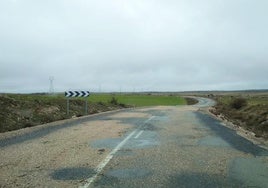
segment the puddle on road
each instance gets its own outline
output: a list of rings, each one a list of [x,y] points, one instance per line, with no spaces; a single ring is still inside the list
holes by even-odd
[[[190,147],[198,145],[197,143],[198,139],[202,138],[201,136],[187,135],[180,135],[178,136],[174,136],[174,139],[179,146],[182,147],[180,146]]]
[[[96,148],[107,148],[112,149],[116,147],[121,141],[122,143],[122,139],[120,138],[112,138],[108,139],[105,139],[97,140],[89,144],[93,147]]]
[[[135,138],[135,135],[125,143],[123,147],[120,149],[142,149],[156,146],[160,145],[160,142],[158,140],[158,135],[156,132],[152,131],[143,131],[141,135],[137,138]],[[123,138],[112,138],[106,139],[96,140],[90,143],[89,143],[91,147],[100,149],[101,148],[106,148],[113,149],[124,140],[124,136]]]
[[[205,137],[200,140],[199,140],[198,144],[200,145],[207,146],[214,146],[227,147],[231,147],[231,145],[230,144],[219,137],[208,136],[206,137]]]
[[[160,144],[159,142],[154,139],[134,139],[135,138],[128,140],[128,142],[121,148],[124,149],[141,149],[156,146]],[[114,138],[110,139],[97,140],[91,143],[90,145],[95,148],[105,148],[114,149],[117,145],[121,143],[122,139]]]
[[[51,177],[55,180],[80,180],[85,179],[95,174],[95,171],[93,169],[87,168],[82,168],[77,167],[79,168],[64,168],[56,170],[51,174]]]
[[[203,173],[189,172],[180,172],[182,173],[175,174],[169,177],[168,177],[166,186],[164,187],[183,187],[190,188],[194,187],[203,188],[207,188],[224,187],[233,188],[242,187],[240,186],[240,182],[235,181],[231,181],[227,179],[222,175],[212,174]]]
[[[268,152],[266,149],[262,148],[248,140],[238,135],[237,135],[236,131],[224,126],[220,125],[219,126],[220,121],[208,115],[200,113],[201,112],[196,112],[195,114],[198,119],[200,120],[200,124],[210,129],[208,130],[220,139],[211,138],[207,137],[202,141],[201,139],[201,144],[207,144],[215,146],[215,145],[226,146],[232,147],[232,148],[242,152],[251,154],[255,156],[268,156]],[[216,144],[212,144],[215,140]]]
[[[111,170],[106,173],[107,176],[110,176],[123,179],[131,179],[144,178],[149,176],[150,174],[151,176],[151,172],[147,170],[143,169],[133,168],[135,169],[121,169]]]
[[[168,116],[154,116],[156,117],[152,120],[153,122],[153,120],[158,122],[161,121],[168,121],[169,120]]]
[[[143,112],[153,115],[151,116],[166,116],[167,112],[156,110],[147,110]]]
[[[141,130],[148,131],[158,131],[162,129],[163,128],[160,128],[150,123],[146,123],[141,129]]]
[[[122,147],[125,148],[132,148],[139,149],[146,148],[159,145],[159,142],[154,140],[132,140],[126,145]]]
[[[98,180],[94,183],[94,187],[114,187],[118,188],[133,187],[137,187],[137,186],[138,185],[134,182],[141,181],[152,175],[152,172],[146,169],[130,168],[126,168],[128,169],[115,169],[107,171],[103,176],[101,176],[99,180]],[[129,183],[131,182],[135,184],[133,184]],[[135,186],[132,185],[137,185]]]
[[[114,155],[119,156],[133,156],[134,154],[134,152],[130,149],[121,149]]]
[[[115,118],[113,119],[117,121],[121,124],[124,125],[128,125],[139,126],[143,124],[147,119],[146,117],[137,117],[139,118],[131,117],[127,117],[123,118]]]
[[[267,187],[268,183],[268,163],[263,161],[259,158],[236,158],[231,162],[230,166],[229,177],[230,179],[234,179],[244,183],[247,187]]]

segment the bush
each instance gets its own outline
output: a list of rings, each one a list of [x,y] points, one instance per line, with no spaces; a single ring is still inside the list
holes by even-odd
[[[246,99],[242,98],[236,98],[232,100],[230,104],[232,108],[238,109],[242,109],[240,108],[247,106],[247,102]]]
[[[118,105],[118,100],[114,97],[113,96],[110,102],[110,103],[114,105]]]
[[[186,101],[188,106],[189,105],[193,105],[198,103],[198,100],[193,98],[186,98],[188,97],[184,98]]]

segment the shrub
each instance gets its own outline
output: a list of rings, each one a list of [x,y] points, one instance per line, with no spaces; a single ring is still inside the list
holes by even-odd
[[[114,105],[118,105],[118,101],[115,97],[111,97],[113,98],[110,100],[110,103]]]
[[[185,99],[187,103],[187,105],[193,105],[198,103],[198,100],[193,98],[188,98],[186,97]]]
[[[232,108],[238,109],[242,109],[240,108],[247,106],[247,102],[246,99],[242,98],[236,98],[232,100],[230,104]]]

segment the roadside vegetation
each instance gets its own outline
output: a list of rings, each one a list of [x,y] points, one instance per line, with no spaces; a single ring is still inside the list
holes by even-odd
[[[187,101],[181,97],[170,95],[135,94],[94,94],[87,98],[70,98],[70,107],[69,116],[67,116],[67,104],[66,99],[63,94],[54,95],[40,94],[0,94],[0,132],[3,132],[15,130],[27,127],[30,127],[59,120],[67,119],[73,117],[79,117],[85,115],[85,100],[88,100],[88,114],[92,114],[119,109],[131,107],[153,106],[160,105],[178,105],[187,104]]]
[[[255,133],[255,137],[262,137],[268,140],[268,95],[255,95],[253,94],[249,95],[245,95],[239,94],[241,95],[218,95],[214,96],[215,100],[217,101],[217,105],[210,111],[213,113],[234,123],[235,124]]]
[[[0,97],[0,132],[4,132],[9,131],[16,130],[21,128],[30,127],[37,125],[70,118],[73,117],[79,117],[85,115],[85,99],[79,98],[74,98],[70,99],[69,117],[67,114],[67,105],[66,98],[62,95],[54,95],[30,94],[26,95],[22,94],[2,94]],[[88,114],[90,114],[124,108],[118,104],[113,104],[108,101],[106,103],[98,102],[88,102]]]

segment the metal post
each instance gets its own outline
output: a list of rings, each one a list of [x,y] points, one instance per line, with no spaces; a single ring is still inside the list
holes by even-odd
[[[85,102],[85,113],[87,116],[88,112],[88,101],[86,97]]]
[[[67,98],[67,116],[69,116],[69,106],[70,106],[69,102],[69,98]]]

